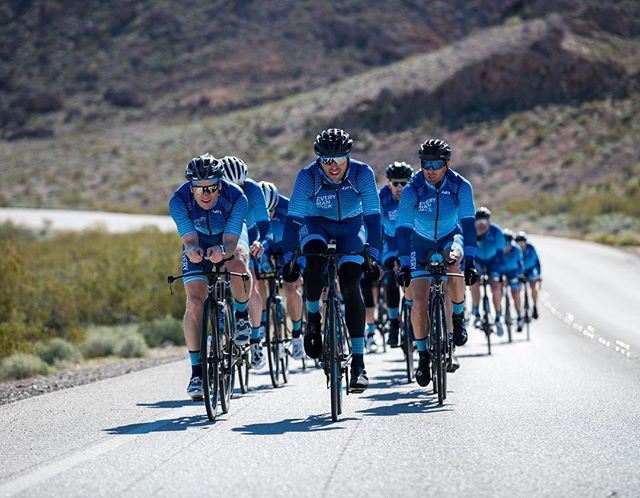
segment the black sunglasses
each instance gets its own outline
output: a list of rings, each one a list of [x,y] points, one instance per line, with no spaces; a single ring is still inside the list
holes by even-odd
[[[217,183],[212,185],[206,186],[192,186],[192,188],[195,194],[199,191],[200,195],[207,194],[211,194],[215,192],[219,189],[219,183]]]

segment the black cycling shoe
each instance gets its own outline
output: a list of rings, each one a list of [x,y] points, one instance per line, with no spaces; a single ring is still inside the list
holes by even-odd
[[[458,314],[452,314],[453,330],[453,341],[456,346],[463,346],[467,341],[468,337],[465,325],[464,313]]]
[[[368,388],[369,384],[368,376],[364,367],[352,365],[351,372],[351,376],[349,384],[350,391],[354,393],[362,393]]]
[[[417,382],[420,386],[425,387],[430,383],[431,379],[431,375],[430,358],[428,354],[420,354],[417,368],[415,372],[415,377]]]
[[[322,352],[322,336],[320,328],[319,314],[317,319],[310,319],[307,324],[306,331],[304,338],[304,346],[305,352],[310,358],[315,359],[320,357]]]
[[[537,320],[539,316],[538,314],[537,305],[534,305],[533,308],[532,314],[532,318]]]
[[[399,321],[396,319],[392,319],[390,322],[390,326],[388,338],[387,343],[391,348],[395,348],[399,347]]]

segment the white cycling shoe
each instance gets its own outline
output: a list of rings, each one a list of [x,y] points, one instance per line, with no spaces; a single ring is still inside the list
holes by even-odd
[[[236,328],[234,336],[235,343],[240,346],[248,344],[250,340],[251,332],[251,326],[248,318],[241,318],[236,320]]]
[[[292,355],[293,359],[298,360],[303,360],[305,353],[304,349],[303,340],[301,336],[296,338],[292,338]]]
[[[187,389],[187,393],[191,398],[191,399],[195,401],[202,400],[203,396],[202,379],[201,377],[192,377],[189,382]]]
[[[482,322],[480,316],[481,315],[475,315],[473,324],[475,328],[481,328]]]
[[[496,327],[496,333],[498,337],[502,337],[504,334],[504,326],[502,322],[500,321],[496,321],[495,325]]]
[[[261,344],[255,343],[250,345],[251,353],[251,368],[257,370],[261,369],[265,366],[266,362],[265,355],[262,349]]]
[[[377,343],[376,343],[374,334],[369,336],[368,335],[366,339],[367,349],[368,353],[376,353],[378,349]]]

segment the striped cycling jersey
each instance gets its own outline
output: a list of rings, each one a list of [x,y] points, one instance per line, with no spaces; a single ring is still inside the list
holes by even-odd
[[[512,241],[509,245],[512,249],[508,252],[504,251],[505,268],[507,273],[513,274],[520,275],[524,273],[524,265],[523,261],[522,252],[518,244]]]
[[[271,218],[271,226],[268,238],[269,245],[273,247],[273,245],[280,246],[283,236],[289,202],[288,198],[282,195],[279,195],[274,214]]]
[[[476,253],[475,209],[472,186],[464,177],[449,169],[445,174],[443,180],[438,188],[426,181],[424,174],[420,172],[414,175],[402,192],[398,210],[396,225],[399,254],[404,262],[409,257],[412,232],[427,240],[436,242],[450,234],[458,228],[462,229],[464,240],[464,247],[465,257],[473,258]]]
[[[541,273],[540,261],[534,246],[529,243],[528,242],[523,253],[524,267],[525,274],[535,268],[539,276]]]
[[[298,173],[290,199],[283,241],[285,253],[293,252],[297,243],[298,228],[303,224],[306,217],[319,217],[335,221],[345,221],[362,215],[367,229],[367,240],[371,247],[371,253],[377,260],[379,256],[381,231],[380,224],[380,202],[373,172],[367,164],[349,158],[349,164],[343,180],[336,184],[329,180],[322,170],[318,161],[311,163]]]
[[[247,213],[248,207],[247,199],[240,188],[234,184],[221,179],[218,198],[213,206],[208,210],[201,208],[196,201],[190,189],[190,183],[186,182],[175,191],[169,202],[169,213],[176,224],[178,233],[181,237],[191,233],[197,233],[206,236],[210,236],[222,233],[240,236]]]
[[[396,225],[399,203],[393,195],[391,189],[388,185],[384,185],[379,193],[381,208],[381,216],[384,233],[387,237],[394,237],[396,232]]]
[[[478,239],[477,259],[486,262],[493,260],[494,258],[501,259],[504,263],[504,247],[506,245],[502,229],[497,225],[492,223],[484,234],[478,236],[477,241]]]
[[[248,200],[248,209],[246,221],[250,243],[256,240],[263,241],[267,235],[269,230],[270,218],[266,207],[266,203],[262,189],[259,184],[250,178],[246,178],[241,188]]]

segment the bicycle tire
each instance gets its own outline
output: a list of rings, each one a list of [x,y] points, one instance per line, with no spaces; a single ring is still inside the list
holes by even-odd
[[[435,365],[435,376],[433,380],[435,386],[437,384],[438,404],[442,407],[445,397],[446,382],[445,378],[446,372],[446,368],[444,365],[445,357],[443,356],[444,340],[442,322],[443,316],[443,304],[440,300],[436,298],[432,309],[431,324],[435,341],[434,347],[435,355],[434,361]],[[446,327],[444,333],[446,335]]]
[[[277,313],[275,307],[275,299],[270,295],[267,302],[266,313],[267,311],[265,338],[271,382],[274,389],[279,387],[280,366],[276,334],[277,320]]]
[[[218,321],[216,313],[211,312],[211,300],[209,297],[204,301],[201,329],[201,347],[200,352],[201,356],[203,397],[209,421],[215,421],[217,414],[217,406],[219,394],[219,366],[220,360],[218,334],[213,332],[217,330]]]
[[[337,353],[337,332],[336,313],[335,306],[329,303],[328,307],[327,320],[329,347],[328,355],[329,365],[329,377],[331,405],[331,416],[333,421],[336,422],[340,411],[340,403],[339,396],[341,367]]]
[[[407,383],[411,383],[415,380],[415,376],[413,352],[413,336],[411,326],[411,311],[410,309],[403,300],[402,313],[403,334],[404,334],[402,343],[405,359],[407,379]]]
[[[288,346],[290,342],[291,335],[287,323],[287,318],[285,309],[281,301],[277,301],[277,306],[281,308],[281,313],[278,314],[279,330],[280,330],[279,337],[279,344],[281,368],[282,380],[284,384],[288,383],[289,377],[289,362],[291,354]]]
[[[513,325],[512,321],[510,301],[509,296],[509,292],[510,290],[508,286],[505,292],[505,311],[504,309],[505,317],[505,325],[507,329],[508,338],[508,342],[512,344],[512,329]]]
[[[242,360],[236,363],[236,369],[238,374],[239,384],[240,390],[242,394],[247,394],[249,387],[249,378],[250,362],[248,350],[245,349],[242,355]]]
[[[525,321],[526,327],[526,336],[528,342],[530,339],[530,325],[531,319],[529,299],[529,294],[527,286],[528,282],[524,282],[523,287],[524,285],[524,292],[525,296],[524,303]]]
[[[487,339],[488,355],[491,355],[491,326],[489,322],[489,316],[490,310],[488,297],[486,293],[486,287],[483,291],[483,314],[482,327]]]
[[[234,369],[236,361],[236,347],[233,341],[233,329],[235,325],[233,314],[232,307],[225,303],[224,308],[224,325],[220,343],[222,356],[220,372],[220,401],[222,412],[226,414],[229,410],[230,406],[231,397],[234,387],[235,374]]]

